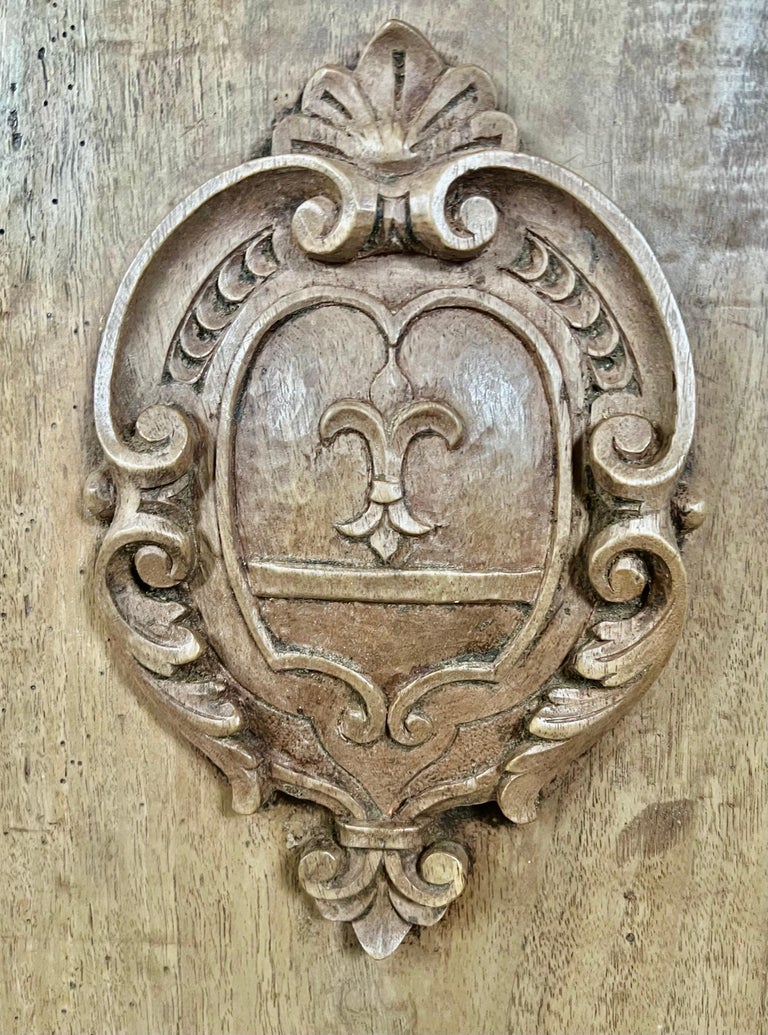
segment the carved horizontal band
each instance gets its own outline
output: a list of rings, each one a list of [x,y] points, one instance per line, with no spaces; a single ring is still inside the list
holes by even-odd
[[[449,570],[383,569],[339,569],[329,565],[306,566],[295,564],[251,561],[247,564],[251,585],[256,596],[270,598],[412,604],[439,604],[497,602],[529,604],[535,597],[541,584],[543,571],[511,572],[469,572]]]
[[[335,825],[338,843],[347,848],[371,850],[408,851],[422,848],[425,842],[425,829],[423,825],[402,825],[383,823],[369,823],[337,820]]]

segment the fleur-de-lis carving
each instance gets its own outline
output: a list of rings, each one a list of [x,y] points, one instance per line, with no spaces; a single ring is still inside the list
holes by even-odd
[[[432,531],[435,525],[414,518],[405,500],[403,480],[403,466],[408,448],[413,440],[419,436],[436,435],[443,438],[449,450],[457,447],[463,437],[463,424],[457,413],[447,404],[427,400],[411,401],[400,405],[388,421],[371,401],[359,399],[345,399],[332,404],[323,414],[319,427],[320,439],[327,446],[341,433],[356,433],[364,439],[370,455],[371,471],[365,511],[355,519],[336,523],[339,532],[352,539],[368,539],[370,546],[382,560],[389,561],[398,548],[402,536],[417,537]]]

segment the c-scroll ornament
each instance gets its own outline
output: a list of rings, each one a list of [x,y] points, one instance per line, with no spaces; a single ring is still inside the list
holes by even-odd
[[[318,803],[334,814],[324,842],[304,846],[299,881],[327,918],[351,922],[365,950],[379,958],[393,952],[412,925],[433,925],[466,885],[468,853],[440,829],[444,810],[494,800],[516,824],[533,820],[540,789],[634,704],[666,663],[682,627],[686,591],[679,542],[702,512],[681,486],[694,425],[694,373],[680,314],[646,241],[609,200],[564,168],[519,152],[515,124],[498,110],[491,79],[474,66],[449,67],[416,30],[393,20],[372,39],[355,69],[324,67],[309,80],[298,112],[277,123],[272,156],[249,162],[203,185],[159,225],[126,274],[106,325],[95,380],[95,421],[106,462],[87,484],[92,512],[109,524],[96,561],[95,579],[107,614],[146,691],[167,721],[212,759],[232,780],[234,809],[252,813],[276,790]]]

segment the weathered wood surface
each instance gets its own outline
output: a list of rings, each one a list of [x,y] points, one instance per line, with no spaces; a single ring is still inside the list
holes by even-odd
[[[766,987],[765,616],[765,141],[765,30],[758,1],[690,4],[613,2],[510,5],[463,2],[322,4],[72,5],[20,5],[7,17],[2,49],[6,133],[3,150],[2,397],[4,532],[0,554],[3,757],[0,788],[0,1032],[168,1032],[763,1032]],[[499,825],[490,806],[468,830],[476,864],[470,886],[445,920],[383,962],[366,959],[350,934],[320,920],[295,886],[295,857],[322,817],[285,801],[248,819],[231,814],[228,793],[209,765],[159,727],[113,662],[92,599],[93,530],[84,517],[79,488],[97,458],[89,401],[99,333],[126,262],[170,207],[209,177],[263,150],[275,111],[292,103],[308,75],[322,62],[351,62],[361,41],[393,14],[423,29],[448,58],[484,65],[502,87],[500,107],[516,116],[526,149],[567,165],[612,196],[645,233],[667,273],[686,320],[698,375],[699,415],[695,470],[708,485],[711,519],[685,548],[692,600],[681,646],[649,697],[546,795],[538,821],[525,829]]]

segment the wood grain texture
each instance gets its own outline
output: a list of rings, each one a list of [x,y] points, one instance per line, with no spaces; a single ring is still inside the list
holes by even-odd
[[[251,1032],[628,1032],[762,1033],[766,987],[765,469],[766,455],[764,127],[766,28],[759,1],[633,4],[626,0],[529,4],[404,2],[135,4],[58,2],[18,6],[6,19],[2,47],[4,104],[2,262],[2,424],[5,525],[0,551],[3,761],[0,780],[0,1031]],[[293,103],[308,75],[322,62],[350,63],[360,43],[390,15],[411,20],[452,61],[478,62],[502,85],[500,107],[516,116],[526,149],[567,165],[610,195],[636,221],[659,257],[686,319],[698,375],[699,415],[695,472],[710,485],[711,519],[685,549],[692,601],[682,643],[652,693],[546,796],[538,821],[526,829],[499,825],[491,808],[469,828],[474,878],[448,918],[383,962],[365,958],[350,935],[318,919],[295,885],[295,859],[321,818],[286,801],[248,819],[231,814],[223,782],[191,748],[169,738],[131,691],[127,674],[113,666],[90,586],[93,533],[83,514],[79,488],[97,458],[89,401],[99,333],[126,262],[170,207],[209,177],[263,150],[276,111]]]

